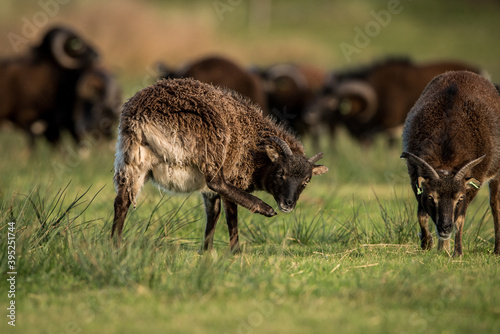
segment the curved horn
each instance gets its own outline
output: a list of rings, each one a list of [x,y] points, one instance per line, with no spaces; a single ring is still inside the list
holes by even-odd
[[[318,161],[323,158],[323,153],[321,152],[319,153],[318,153],[312,157],[308,159],[309,162],[313,164],[317,162]]]
[[[411,162],[423,168],[428,172],[429,176],[433,179],[439,179],[439,176],[433,167],[428,164],[427,162],[415,155],[411,153],[407,152],[403,152],[400,157],[408,159]]]
[[[457,180],[460,180],[465,177],[465,176],[470,170],[472,168],[480,163],[486,156],[487,155],[483,155],[483,156],[471,161],[461,168],[457,173],[454,178]]]
[[[304,75],[300,72],[296,66],[289,64],[280,64],[272,66],[268,69],[267,74],[269,80],[273,81],[281,77],[290,77],[297,86],[299,90],[305,90],[308,88],[308,84],[307,80]]]
[[[376,112],[378,107],[378,98],[376,93],[373,87],[369,84],[364,81],[360,80],[350,80],[340,83],[337,89],[337,94],[340,100],[344,97],[352,96],[356,96],[360,97],[364,101],[366,105],[365,109],[353,116],[362,123],[366,123],[372,119]]]
[[[86,57],[82,58],[79,57],[79,54],[72,55],[68,53],[68,43],[82,43],[82,45],[71,46],[69,47],[81,48],[85,48],[84,43],[81,39],[74,34],[68,31],[64,30],[54,31],[53,39],[51,43],[51,51],[54,58],[62,67],[69,69],[78,69],[84,67],[86,63]]]
[[[293,154],[289,146],[282,138],[276,137],[269,137],[268,140],[273,142],[277,144],[280,148],[285,156],[289,156],[293,155]]]

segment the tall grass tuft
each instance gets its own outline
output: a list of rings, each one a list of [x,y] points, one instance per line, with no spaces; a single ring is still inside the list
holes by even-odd
[[[78,218],[82,216],[103,188],[101,188],[88,202],[84,198],[90,190],[90,187],[80,195],[77,194],[73,200],[67,205],[66,200],[67,193],[70,182],[63,188],[58,190],[52,199],[46,200],[40,195],[40,191],[37,189],[33,192],[27,198],[36,217],[36,220],[39,225],[39,229],[32,235],[32,239],[30,243],[32,247],[37,247],[44,244],[47,245],[56,237],[61,237],[61,234],[67,232],[70,227],[76,222]],[[73,212],[84,205],[84,207],[77,213]],[[88,224],[93,221],[87,221],[82,224]]]

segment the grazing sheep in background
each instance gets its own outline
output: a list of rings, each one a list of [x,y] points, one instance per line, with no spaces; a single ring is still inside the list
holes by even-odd
[[[97,54],[91,46],[68,28],[60,27],[54,27],[47,32],[39,45],[32,47],[25,55],[0,61],[0,98],[2,102],[0,106],[0,122],[9,121],[28,133],[33,144],[35,135],[44,135],[50,142],[55,143],[60,139],[61,130],[66,129],[76,138],[76,132],[73,120],[73,112],[75,104],[77,83],[82,73],[96,62]]]
[[[307,106],[312,102],[325,84],[328,77],[326,71],[312,66],[289,64],[276,64],[264,69],[254,71],[260,76],[264,82],[264,87],[267,97],[269,114],[273,115],[277,120],[293,129],[298,134],[303,135],[309,133],[309,127],[303,122],[303,113],[307,110]]]
[[[111,237],[120,242],[125,218],[130,205],[136,203],[136,198],[145,181],[149,179],[168,190],[185,193],[202,192],[207,218],[203,249],[212,248],[215,227],[220,214],[221,198],[224,205],[230,238],[230,248],[234,251],[239,250],[237,223],[237,204],[251,211],[270,217],[277,214],[270,206],[250,193],[256,190],[263,190],[273,195],[281,211],[292,212],[300,195],[313,175],[321,175],[329,170],[324,166],[314,165],[322,156],[321,152],[308,160],[305,156],[304,149],[300,142],[280,126],[262,115],[261,110],[247,99],[237,93],[191,79],[164,79],[138,92],[124,106],[120,120],[114,179],[117,194],[114,205],[115,213]]]
[[[428,226],[429,215],[434,221],[439,239],[438,248],[449,248],[449,240],[455,225],[455,243],[454,256],[462,256],[462,233],[467,207],[476,195],[482,184],[489,181],[491,210],[494,220],[495,241],[494,254],[500,254],[500,97],[494,86],[482,76],[466,71],[457,71],[440,75],[430,82],[408,115],[403,131],[403,152],[401,157],[407,159],[407,165],[412,187],[418,202],[418,219],[421,229],[421,248],[430,249],[433,243]]]
[[[157,65],[160,78],[193,78],[202,82],[208,83],[213,85],[225,87],[235,91],[249,98],[266,112],[267,108],[266,97],[259,77],[247,71],[239,65],[232,61],[224,57],[216,56],[211,56],[193,62],[176,71],[167,68],[164,64],[160,63]]]
[[[76,99],[73,122],[76,127],[75,132],[78,141],[87,134],[93,134],[99,138],[103,137],[110,139],[114,136],[115,132],[114,126],[119,118],[122,102],[122,93],[121,88],[113,75],[105,69],[100,67],[92,67],[81,74],[76,86]]]
[[[480,74],[480,69],[464,63],[452,61],[448,61],[420,64],[416,64],[405,58],[391,58],[364,68],[333,74],[328,83],[304,116],[304,121],[311,126],[328,125],[332,138],[338,124],[345,126],[351,135],[363,143],[370,144],[376,134],[385,133],[389,138],[389,142],[393,143],[400,135],[402,126],[407,114],[430,80],[436,76],[447,71],[468,70]]]

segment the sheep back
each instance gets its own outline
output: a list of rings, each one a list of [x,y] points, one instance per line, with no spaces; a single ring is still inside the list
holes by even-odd
[[[253,190],[252,176],[264,161],[265,154],[260,146],[265,139],[271,136],[279,136],[287,142],[293,152],[304,155],[304,150],[300,142],[273,121],[263,116],[261,110],[249,100],[232,91],[200,82],[193,79],[163,79],[137,93],[125,104],[121,116],[119,134],[118,152],[124,155],[123,160],[125,164],[144,163],[144,153],[151,153],[153,161],[145,162],[152,165],[164,162],[172,166],[196,168],[206,177],[215,177],[221,170],[226,181],[241,189],[249,191]]]
[[[405,123],[403,134],[403,151],[415,154],[431,165],[434,169],[448,171],[455,173],[467,163],[486,154],[485,159],[473,169],[475,177],[481,176],[481,182],[495,175],[500,167],[500,98],[495,88],[486,78],[468,71],[456,71],[443,74],[436,77],[429,83],[409,113]]]

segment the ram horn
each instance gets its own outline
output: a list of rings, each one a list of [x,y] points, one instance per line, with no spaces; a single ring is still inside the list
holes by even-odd
[[[268,140],[273,142],[277,144],[282,151],[285,156],[289,156],[293,155],[293,154],[289,146],[282,138],[276,137],[269,137]]]
[[[313,164],[317,162],[318,161],[323,158],[323,153],[321,152],[319,153],[318,153],[312,157],[308,159],[309,162]]]
[[[367,106],[360,112],[351,116],[354,116],[358,121],[362,123],[366,123],[372,119],[376,113],[378,106],[378,98],[376,93],[374,89],[371,85],[364,81],[360,80],[349,80],[339,84],[336,94],[339,98],[341,100],[350,96],[356,96],[362,99]]]
[[[486,156],[487,155],[483,155],[483,156],[471,161],[461,168],[457,173],[454,178],[457,180],[460,180],[464,178],[465,176],[470,170],[471,169],[480,163]]]
[[[287,77],[291,79],[297,86],[299,90],[306,90],[308,87],[308,82],[304,75],[303,75],[295,65],[287,64],[279,64],[273,66],[267,70],[267,77],[269,81],[274,82],[280,78]]]
[[[440,178],[435,169],[431,166],[425,161],[419,157],[411,153],[407,152],[403,152],[400,157],[403,158],[407,159],[412,163],[424,169],[431,178],[436,180]]]
[[[87,63],[86,55],[82,56],[80,49],[85,50],[86,47],[81,39],[73,33],[67,30],[59,29],[53,32],[51,44],[51,51],[53,56],[58,63],[63,67],[67,69],[73,70],[83,68]],[[74,48],[73,52],[76,54],[73,55],[69,53],[70,49],[68,48]]]

